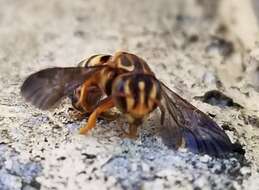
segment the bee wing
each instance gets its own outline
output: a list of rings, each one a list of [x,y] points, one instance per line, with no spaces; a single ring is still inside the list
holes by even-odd
[[[189,103],[174,92],[169,89],[166,85],[161,82],[161,86],[162,98],[160,107],[162,114],[161,119],[162,127],[161,134],[163,142],[168,146],[172,148],[184,147],[195,153],[203,153],[216,156],[219,156],[233,151],[233,147],[231,141],[222,129],[209,117],[204,113]]]
[[[48,109],[55,105],[61,98],[67,96],[71,93],[73,93],[73,90],[80,85],[91,76],[99,69],[95,68],[87,68],[71,67],[63,68],[58,67],[54,68],[48,68],[35,73],[29,76],[24,82],[21,88],[21,93],[24,98],[29,102],[30,102],[37,107],[41,109]]]

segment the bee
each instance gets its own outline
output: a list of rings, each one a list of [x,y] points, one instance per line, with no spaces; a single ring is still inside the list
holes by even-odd
[[[177,94],[171,90],[162,82],[157,78],[148,65],[145,60],[134,54],[123,52],[117,52],[113,55],[95,55],[80,62],[79,67],[62,67],[48,68],[37,72],[29,76],[24,82],[21,88],[21,93],[23,97],[37,107],[44,110],[49,109],[57,104],[63,97],[70,97],[73,107],[80,112],[90,114],[87,124],[79,130],[81,134],[87,134],[90,130],[96,126],[96,122],[98,117],[115,107],[125,116],[129,124],[128,131],[122,130],[126,137],[133,138],[137,136],[139,125],[140,127],[144,120],[154,109],[159,109],[161,113],[161,127],[160,133],[162,140],[168,147],[176,150],[181,147],[185,148],[194,153],[206,154],[218,156],[233,152],[233,145],[226,134],[211,118]]]

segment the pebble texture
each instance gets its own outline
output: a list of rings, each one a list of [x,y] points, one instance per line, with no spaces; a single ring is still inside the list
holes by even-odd
[[[233,190],[250,189],[259,189],[259,74],[259,47],[245,53],[238,39],[231,36],[216,14],[218,3],[199,0],[162,0],[158,1],[146,0],[139,1],[135,0],[98,0],[58,1],[0,0],[0,150],[0,190],[27,190],[44,189],[62,190],[85,189],[89,190],[124,189],[136,190],[169,189],[206,189],[229,189]],[[66,98],[59,107],[50,111],[41,111],[25,103],[18,90],[27,75],[40,69],[56,66],[74,66],[82,59],[97,53],[112,53],[117,50],[126,50],[145,58],[158,77],[171,88],[200,109],[210,114],[217,123],[222,126],[233,142],[240,143],[246,152],[244,156],[232,156],[222,159],[206,156],[194,155],[183,150],[173,151],[166,148],[154,132],[159,123],[159,112],[153,112],[140,131],[140,137],[136,140],[120,139],[120,132],[115,122],[99,121],[97,127],[87,136],[78,135],[78,130],[86,121],[74,121],[69,115],[68,110],[71,105]],[[222,100],[215,96],[212,103],[202,101],[201,97],[211,90],[221,91],[233,103],[221,105]]]

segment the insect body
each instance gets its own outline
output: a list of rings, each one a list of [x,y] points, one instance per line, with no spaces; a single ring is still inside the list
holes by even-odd
[[[224,132],[212,119],[172,91],[167,86],[157,79],[155,75],[144,60],[136,55],[124,52],[118,52],[113,55],[96,55],[80,62],[79,67],[65,68],[51,68],[43,70],[33,74],[27,78],[21,88],[21,92],[25,99],[40,108],[44,109],[48,109],[58,102],[62,97],[69,96],[75,109],[90,114],[88,121],[86,126],[80,129],[80,133],[85,134],[95,126],[97,118],[102,114],[107,113],[111,108],[115,107],[127,118],[129,125],[129,132],[123,132],[130,138],[136,137],[138,128],[142,123],[144,118],[155,109],[159,108],[161,112],[161,137],[165,144],[174,149],[184,147],[195,153],[204,153],[218,156],[233,151],[232,144],[228,137]]]

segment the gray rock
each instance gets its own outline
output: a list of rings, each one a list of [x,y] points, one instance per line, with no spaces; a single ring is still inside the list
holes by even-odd
[[[206,47],[211,41],[211,34],[217,34],[220,26],[216,15],[209,14],[194,0],[168,0],[154,1],[146,0],[140,1],[134,0],[116,1],[112,2],[107,0],[49,1],[9,0],[11,1],[0,1],[0,144],[0,190],[63,189],[75,190],[130,189],[134,190],[141,189],[215,189],[258,189],[259,143],[259,128],[251,122],[247,122],[247,118],[258,115],[259,107],[254,103],[259,101],[258,93],[247,85],[249,81],[243,72],[237,73],[241,76],[238,80],[227,72],[244,64],[239,60],[228,59],[228,64],[220,64],[218,57],[209,57]],[[139,131],[141,136],[136,140],[121,139],[116,122],[98,121],[97,126],[91,133],[85,136],[78,134],[78,130],[86,121],[74,121],[69,115],[67,110],[71,106],[69,101],[65,100],[56,109],[49,111],[41,111],[26,103],[20,95],[20,86],[29,74],[44,68],[58,66],[75,66],[80,60],[97,53],[114,53],[118,49],[133,52],[146,59],[158,78],[204,112],[214,114],[217,124],[228,123],[230,127],[225,130],[233,141],[238,141],[246,151],[245,157],[231,156],[223,159],[215,158],[204,155],[195,155],[184,150],[173,151],[166,148],[156,134],[159,124],[159,113],[154,111]],[[217,80],[221,81],[224,89],[244,107],[241,111],[228,107],[224,109],[193,100],[193,97],[198,96],[215,87]],[[235,48],[230,57],[241,56]],[[239,44],[238,40],[233,40],[234,45]],[[203,6],[207,7],[211,4],[207,2]]]

